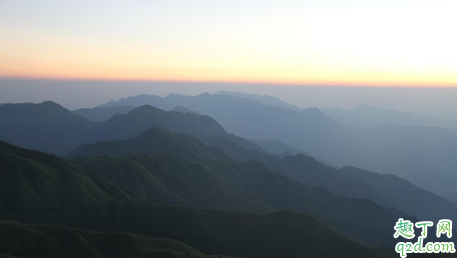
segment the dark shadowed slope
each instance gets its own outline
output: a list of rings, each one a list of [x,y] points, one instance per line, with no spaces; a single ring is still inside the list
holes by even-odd
[[[201,207],[235,210],[245,210],[261,212],[286,209],[306,212],[315,216],[341,231],[365,242],[376,243],[382,239],[372,239],[374,235],[385,236],[385,240],[390,238],[390,232],[384,231],[390,223],[395,223],[399,214],[383,208],[370,201],[364,201],[336,196],[322,188],[317,188],[303,185],[271,172],[262,164],[251,161],[240,163],[233,160],[225,155],[216,156],[207,154],[219,150],[207,147],[195,140],[192,155],[188,147],[179,144],[180,140],[190,137],[155,129],[151,129],[138,138],[124,141],[104,142],[84,146],[75,151],[79,155],[91,156],[98,155],[116,155],[120,158],[104,156],[89,158],[78,158],[74,160],[91,171],[98,173],[111,180],[127,187],[145,196],[157,196],[163,199],[170,199],[184,202]],[[174,153],[175,155],[164,154],[156,155],[145,154],[139,155],[125,155],[129,153],[141,153],[141,151],[152,153],[160,153],[160,147],[164,153]],[[339,175],[341,183],[345,179],[355,181],[350,177]],[[374,224],[366,218],[377,218],[378,223]],[[340,227],[352,224],[354,231],[347,230],[351,227]],[[169,146],[181,146],[170,151]],[[153,148],[144,148],[144,146],[153,146]],[[273,159],[282,160],[269,156]]]
[[[38,223],[55,223],[59,225],[82,228],[87,230],[129,232],[151,237],[170,238],[193,246],[209,254],[215,253],[249,257],[278,257],[282,255],[289,257],[336,257],[379,257],[370,249],[347,239],[306,214],[287,212],[280,212],[264,215],[168,206],[158,206],[150,204],[131,192],[90,173],[58,157],[40,152],[25,150],[2,142],[1,153],[1,170],[0,213],[2,218],[24,221],[26,226],[11,226],[0,223],[0,253],[6,253],[21,257],[58,257],[63,253],[67,258],[70,252],[77,254],[88,249],[88,256],[94,252],[101,257],[115,257],[124,251],[125,257],[135,257],[143,252],[149,255],[155,255],[156,240],[116,233],[104,233],[98,234],[72,229],[65,229],[27,224],[34,221]],[[179,248],[175,250],[163,250],[162,255],[169,252],[175,252],[173,257],[180,257],[181,250],[194,251],[177,243],[169,246],[170,241],[163,241],[159,244],[164,248]],[[330,207],[340,204],[349,211],[365,213],[361,210],[348,207],[339,201],[336,205],[327,203]],[[366,209],[384,216],[373,208],[375,204],[368,202]],[[352,224],[341,224],[354,229]],[[17,218],[13,215],[19,212],[21,217]],[[115,243],[116,247],[108,248]],[[379,237],[380,233],[372,236]]]
[[[103,141],[92,144],[83,145],[70,153],[66,156],[69,158],[80,156],[98,156],[103,155],[120,156],[128,154],[151,153],[171,153],[190,160],[198,161],[209,160],[217,158],[229,158],[223,152],[215,148],[209,148],[197,140],[187,136],[157,128],[152,128],[143,133],[139,136],[133,139],[113,141]]]
[[[302,154],[294,156],[288,156],[282,159],[250,150],[243,149],[227,140],[222,137],[215,137],[211,138],[202,139],[207,145],[218,147],[234,159],[242,161],[255,160],[263,163],[271,170],[277,173],[286,175],[292,179],[306,184],[325,187],[335,194],[339,194],[350,197],[363,198],[368,198],[380,204],[400,210],[423,219],[429,219],[443,217],[456,218],[457,210],[457,205],[441,197],[422,188],[416,186],[404,179],[389,174],[383,175],[355,168],[350,169],[346,168],[340,170],[330,166],[327,166],[308,156]],[[402,198],[394,198],[395,194],[399,194]],[[357,173],[346,173],[350,170],[359,172]],[[429,207],[433,207],[433,209],[423,209],[424,206]],[[366,180],[367,177],[374,180]],[[396,189],[398,191],[390,191]]]
[[[305,214],[285,211],[262,215],[247,213],[185,208],[181,207],[159,206],[136,203],[114,202],[100,202],[86,205],[61,222],[72,227],[91,228],[97,231],[115,230],[120,231],[126,231],[150,237],[157,237],[174,239],[192,246],[207,254],[217,253],[235,256],[267,258],[292,257],[381,257],[370,249],[362,246],[343,237],[320,222]],[[97,215],[88,216],[86,210],[92,214],[98,209]],[[103,220],[98,219],[103,215]]]
[[[18,217],[25,222],[43,222],[50,223],[54,222],[83,203],[100,200],[112,200],[138,201],[146,200],[129,190],[121,188],[92,173],[61,158],[41,152],[28,150],[13,146],[4,142],[0,142],[0,219],[14,219]]]
[[[218,161],[202,164],[189,162],[166,154],[156,155],[143,154],[126,156],[119,158],[106,157],[86,158],[80,158],[75,161],[109,179],[125,186],[146,196],[160,197],[164,200],[168,199],[185,202],[195,206],[228,210],[239,210],[262,212],[286,209],[305,212],[314,216],[327,223],[341,232],[358,239],[363,242],[373,244],[387,244],[391,234],[387,226],[396,222],[398,216],[406,216],[399,213],[379,206],[368,200],[349,199],[344,197],[333,195],[323,189],[310,187],[291,181],[284,177],[273,174],[257,163],[237,164]],[[371,219],[375,219],[377,223],[373,224]]]
[[[303,155],[291,156],[280,158],[256,151],[244,149],[225,137],[219,137],[199,138],[206,144],[214,147],[208,147],[190,137],[157,129],[151,129],[141,136],[134,139],[119,141],[104,142],[83,146],[71,154],[71,156],[85,156],[108,155],[121,156],[131,153],[171,153],[183,159],[204,164],[200,169],[206,173],[216,175],[234,175],[241,172],[249,160],[254,160],[262,163],[270,170],[304,184],[325,187],[333,193],[355,198],[368,198],[380,204],[397,209],[420,218],[431,220],[441,217],[455,218],[457,211],[457,206],[446,200],[414,185],[403,179],[390,175],[381,175],[359,169],[356,175],[348,173],[348,168],[340,170],[322,164],[312,158]],[[171,162],[169,156],[168,162],[160,161],[163,157],[157,156],[154,162],[145,158],[129,156],[116,159],[107,157],[95,159],[77,159],[94,171],[109,177],[114,172],[127,167],[129,171],[148,171],[153,174],[169,170],[173,167],[175,171],[186,171],[182,166],[163,166]],[[284,208],[300,210],[299,206],[276,206],[264,201],[259,204],[245,204],[238,207],[250,207],[254,210],[260,210],[274,207],[278,209]],[[222,169],[214,165],[221,161],[216,160],[228,160],[231,170]],[[397,192],[392,189],[405,189],[401,193],[401,198],[393,198]],[[141,186],[140,189],[162,189],[163,187],[153,187]],[[166,182],[166,179],[155,179],[154,182]],[[213,185],[221,185],[222,189],[227,184],[221,184],[216,181]],[[375,178],[379,176],[379,180],[366,180],[365,178]],[[122,180],[117,178],[112,180],[122,184]],[[202,205],[202,202],[190,201],[196,205]],[[176,161],[175,164],[184,164],[184,161]],[[146,183],[146,180],[137,179],[138,182]],[[423,209],[424,205],[434,209]],[[188,167],[198,168],[197,164]],[[263,199],[256,196],[255,201]],[[259,165],[259,169],[267,169]],[[224,196],[222,193],[215,196]],[[289,199],[285,195],[283,199]]]
[[[42,225],[29,225],[21,226],[17,223],[6,221],[0,221],[0,257],[7,254],[13,257],[30,258],[40,257],[53,258],[73,258],[86,257],[109,258],[121,258],[125,257],[134,258],[162,258],[166,257],[173,258],[183,258],[188,257],[205,258],[230,257],[224,256],[215,256],[205,255],[193,248],[187,245],[174,240],[161,238],[149,238],[129,233],[109,232],[98,233],[79,229],[58,227]]]

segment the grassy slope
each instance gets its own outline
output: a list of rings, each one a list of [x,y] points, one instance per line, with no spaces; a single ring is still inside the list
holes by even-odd
[[[69,212],[83,203],[98,200],[115,200],[136,201],[145,199],[127,189],[123,189],[109,182],[97,175],[88,172],[82,168],[56,156],[36,151],[28,150],[13,146],[4,142],[0,142],[0,219],[15,219],[17,215],[23,220],[29,222],[52,222]]]
[[[171,238],[192,245],[207,253],[220,253],[238,256],[267,257],[279,257],[283,255],[290,257],[301,257],[306,254],[315,257],[334,257],[337,253],[341,257],[377,257],[373,251],[345,238],[308,215],[290,212],[261,215],[223,211],[194,209],[182,207],[156,206],[143,201],[135,194],[86,171],[80,167],[53,155],[22,149],[1,141],[0,145],[1,183],[0,194],[2,218],[12,219],[18,212],[25,222],[54,223],[64,226],[76,227],[99,231],[119,231],[136,233],[151,237]],[[57,244],[52,236],[35,239],[28,235],[23,235],[6,246],[21,249],[22,241],[28,241],[26,250],[35,250],[35,254],[43,251],[46,257],[52,257],[64,251],[45,247]],[[56,235],[57,241],[68,241],[72,244],[72,238],[81,239],[72,233],[68,235]],[[9,240],[14,234],[8,229],[0,230]],[[318,246],[324,247],[322,254]]]
[[[129,233],[109,232],[98,233],[79,229],[58,227],[34,224],[22,226],[14,222],[4,221],[0,221],[0,255],[11,255],[12,257],[31,258],[36,257],[59,258],[95,257],[100,258],[121,258],[125,257],[138,258],[158,258],[162,257],[177,258],[191,257],[200,258],[220,257],[206,255],[187,245],[171,239],[155,238],[149,238]]]
[[[158,206],[144,203],[110,202],[97,202],[83,206],[60,223],[64,225],[99,231],[113,230],[118,231],[126,231],[150,237],[161,237],[174,239],[189,244],[206,253],[219,253],[236,256],[263,257],[380,257],[374,251],[342,236],[329,227],[310,216],[302,213],[284,211],[261,215],[252,213],[223,211],[167,206]]]
[[[89,153],[90,155],[109,154],[121,155],[131,152],[147,152],[152,149],[152,153],[160,152],[160,146],[165,146],[162,151],[169,152],[171,146],[179,146],[181,152],[175,152],[179,156],[168,154],[144,154],[128,155],[117,158],[108,156],[87,158],[76,158],[75,161],[90,170],[97,173],[110,180],[127,187],[147,197],[155,203],[172,204],[166,201],[184,202],[194,206],[218,209],[264,212],[286,209],[309,213],[324,221],[344,233],[369,244],[388,244],[392,242],[391,233],[388,226],[394,225],[399,216],[407,216],[391,210],[383,208],[368,200],[351,199],[333,195],[322,188],[310,187],[271,172],[263,165],[253,161],[241,163],[229,159],[215,158],[211,155],[211,149],[186,136],[159,130],[151,130],[136,139],[120,141],[102,142],[80,148],[79,154]],[[192,144],[181,144],[183,138],[187,138]],[[378,223],[371,223],[374,219]]]

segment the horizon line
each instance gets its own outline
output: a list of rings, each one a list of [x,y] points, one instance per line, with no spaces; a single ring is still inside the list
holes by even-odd
[[[285,86],[295,86],[318,87],[345,87],[388,88],[457,88],[457,84],[442,84],[420,83],[378,83],[358,82],[360,83],[342,82],[341,83],[325,81],[313,82],[273,81],[253,80],[196,80],[174,79],[144,79],[122,78],[92,78],[88,77],[82,78],[58,77],[42,77],[26,76],[22,77],[18,76],[0,76],[0,80],[46,81],[70,81],[93,82],[140,82],[148,83],[146,82],[161,83],[189,83],[196,84],[200,83],[205,84],[237,84],[260,85]]]

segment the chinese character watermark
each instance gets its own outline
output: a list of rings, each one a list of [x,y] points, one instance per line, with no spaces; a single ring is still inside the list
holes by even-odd
[[[453,242],[429,242],[424,245],[424,239],[427,238],[429,228],[433,227],[434,223],[430,221],[421,221],[416,223],[412,223],[411,221],[400,218],[394,227],[395,231],[394,238],[402,237],[407,239],[411,239],[415,238],[414,228],[421,229],[421,233],[418,237],[417,242],[414,243],[410,242],[398,242],[395,247],[396,252],[399,253],[402,258],[407,256],[408,253],[456,253],[455,247]],[[452,237],[452,221],[447,219],[443,219],[438,221],[436,225],[436,235],[439,239],[443,235],[447,235],[447,239]]]

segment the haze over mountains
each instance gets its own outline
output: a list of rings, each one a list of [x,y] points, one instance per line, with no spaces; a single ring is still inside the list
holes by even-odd
[[[402,126],[415,126],[436,127],[440,127],[453,130],[457,130],[457,122],[426,115],[419,114],[394,110],[384,110],[364,104],[360,104],[352,109],[332,108],[327,108],[321,109],[327,116],[341,123],[357,129],[367,129],[371,127],[381,126],[391,124]]]
[[[141,95],[110,102],[99,107],[105,107],[120,105],[138,106],[148,104],[168,111],[178,105],[214,118],[229,132],[253,140],[277,140],[337,166],[354,166],[381,173],[391,173],[405,178],[422,187],[456,201],[454,183],[457,178],[455,171],[457,161],[454,154],[457,150],[457,132],[448,128],[453,128],[453,122],[414,114],[379,110],[362,105],[355,109],[352,113],[346,112],[347,121],[342,113],[326,110],[335,120],[318,109],[312,108],[301,111],[282,107],[281,101],[275,101],[273,105],[268,105],[253,99],[252,94],[241,97],[239,93],[226,95],[222,94],[203,94],[193,97],[171,94],[164,98],[148,95]],[[403,121],[398,125],[394,124],[398,120]],[[431,173],[438,176],[430,177]]]
[[[136,244],[130,250],[134,258],[146,253],[154,258],[166,253],[175,253],[177,257],[186,257],[186,252],[202,258],[207,254],[219,254],[238,257],[300,257],[390,257],[395,241],[392,229],[399,218],[436,221],[444,218],[457,220],[456,190],[453,186],[457,138],[451,122],[408,113],[385,111],[362,105],[353,110],[321,110],[314,108],[302,110],[273,97],[226,92],[192,97],[174,94],[164,97],[141,95],[110,102],[91,109],[82,109],[72,112],[51,101],[38,104],[5,104],[0,106],[0,141],[0,176],[0,219],[54,226],[28,225],[20,227],[11,222],[0,222],[3,229],[29,236],[35,242],[53,240],[44,246],[53,254],[49,257],[63,257],[62,250],[80,245],[61,242],[57,236],[64,235],[86,239],[88,251],[103,248],[99,243],[108,239],[122,239]],[[10,248],[0,247],[0,253],[16,256],[27,254],[26,243]],[[99,257],[110,257],[110,251],[102,249]],[[98,233],[93,232],[118,231],[130,234]],[[144,249],[140,243],[151,243],[151,249]]]
[[[67,161],[52,155],[23,149],[2,142],[0,156],[2,183],[0,219],[15,220],[18,216],[23,223],[42,223],[101,231],[126,231],[150,237],[165,237],[183,241],[211,253],[218,252],[237,254],[254,257],[275,257],[282,253],[287,253],[292,257],[299,257],[304,254],[314,254],[320,257],[330,257],[337,253],[343,257],[352,257],[358,253],[362,257],[369,255],[377,258],[379,254],[339,235],[307,215],[288,212],[273,213],[265,217],[248,213],[238,213],[166,206],[156,206],[146,200],[151,196],[158,199],[159,195],[155,194],[142,196],[137,185],[130,185],[137,193],[111,182]],[[169,170],[159,169],[167,178],[171,173],[181,171],[189,174],[194,181],[190,183],[189,187],[203,190],[218,187],[213,182],[193,177],[198,173],[191,169],[199,164],[186,166],[187,161],[176,162],[173,158],[168,164],[182,166],[180,170]],[[30,251],[26,242],[19,246],[14,244],[15,248],[0,246],[2,252],[20,256]],[[31,234],[29,238],[32,243],[46,241],[47,237],[40,235],[34,235],[23,227],[4,225],[23,235]],[[50,228],[45,231],[52,236],[69,237],[69,234],[89,234],[82,232],[73,232],[66,229]],[[378,243],[391,239],[368,231],[351,227],[354,233],[365,234]],[[49,243],[41,248],[47,248],[47,252],[56,252],[49,257],[59,257],[60,248],[71,248],[66,244]],[[282,199],[275,189],[268,187],[261,196],[273,190],[269,195],[281,203],[288,199]],[[125,185],[136,171],[120,165],[127,181],[120,180]],[[304,200],[297,202],[307,209],[311,208],[304,196],[297,195]],[[312,246],[326,245],[324,254]],[[360,210],[341,205],[343,212]],[[366,211],[381,214],[369,204]],[[346,246],[348,254],[341,253],[340,245]],[[330,212],[326,216],[339,218],[338,213]],[[270,182],[283,184],[287,178],[276,180]],[[228,166],[226,177],[235,172]],[[97,245],[94,239],[88,239],[89,245]],[[364,205],[364,202],[354,200],[354,205]],[[315,205],[326,205],[322,200],[316,201]],[[234,187],[244,189],[243,185],[235,184]],[[172,197],[173,193],[167,193],[165,199]],[[246,241],[239,242],[240,236],[244,236]],[[149,161],[161,161],[153,156]],[[117,236],[110,234],[104,234],[109,238]],[[202,198],[213,197],[207,193]],[[219,205],[229,202],[220,200]],[[307,245],[298,245],[305,240]],[[103,162],[109,166],[117,164]],[[255,179],[254,184],[263,183]],[[242,198],[238,201],[250,201]],[[174,179],[169,183],[176,184]],[[15,238],[8,240],[14,243]],[[215,170],[218,174],[223,171]],[[286,188],[286,192],[293,189]],[[201,222],[195,224],[196,219]],[[178,183],[178,188],[183,189]],[[228,195],[233,198],[233,194]]]

